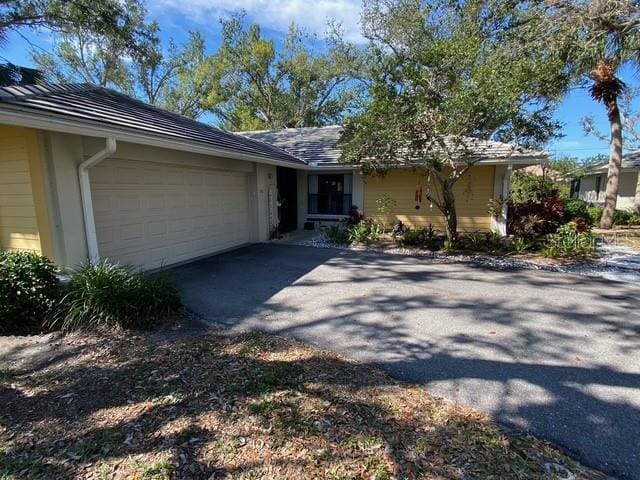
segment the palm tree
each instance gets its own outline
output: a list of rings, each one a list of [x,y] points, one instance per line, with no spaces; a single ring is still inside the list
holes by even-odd
[[[607,229],[612,227],[614,214],[616,209],[620,178],[623,146],[622,124],[621,115],[618,103],[618,99],[625,87],[624,82],[617,77],[615,64],[609,59],[600,59],[590,73],[593,83],[589,90],[593,99],[604,104],[610,125],[610,154],[604,208],[600,223],[600,228]]]
[[[637,63],[640,59],[640,6],[636,0],[539,0],[537,12],[541,14],[537,18],[531,17],[529,24],[537,26],[533,30],[540,44],[562,58],[568,70],[582,83],[586,75],[591,83],[589,90],[592,98],[605,106],[610,126],[610,156],[604,209],[600,224],[601,228],[611,229],[616,208],[623,148],[622,121],[618,101],[626,86],[618,75],[624,64]]]

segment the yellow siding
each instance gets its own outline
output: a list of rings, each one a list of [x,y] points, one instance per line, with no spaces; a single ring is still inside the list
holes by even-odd
[[[0,248],[12,250],[31,250],[39,253],[50,254],[51,247],[44,188],[44,184],[37,133],[33,130],[10,126],[0,125]]]
[[[391,225],[396,219],[400,219],[404,224],[413,227],[424,227],[432,224],[437,230],[444,230],[444,221],[442,215],[435,205],[431,207],[429,202],[424,195],[427,190],[427,178],[417,172],[402,170],[389,172],[385,177],[365,177],[364,196],[364,214],[375,221]],[[495,166],[474,166],[457,183],[454,188],[458,219],[458,226],[461,231],[491,230],[491,218],[488,212],[488,204],[493,195]],[[396,205],[391,214],[385,218],[379,214],[376,201],[385,194],[396,201]],[[415,192],[418,185],[422,185],[423,199],[416,210]],[[435,188],[432,181],[431,189]]]

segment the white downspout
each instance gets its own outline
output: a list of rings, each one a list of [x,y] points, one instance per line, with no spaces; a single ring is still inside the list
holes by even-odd
[[[85,233],[90,263],[95,263],[99,260],[99,256],[97,239],[90,184],[89,173],[89,169],[110,156],[116,151],[117,146],[115,138],[108,137],[106,140],[105,148],[99,151],[78,166],[78,171],[84,221]]]

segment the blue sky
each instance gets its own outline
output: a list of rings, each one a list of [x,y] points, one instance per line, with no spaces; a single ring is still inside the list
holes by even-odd
[[[149,17],[160,23],[162,39],[172,38],[178,42],[184,41],[189,30],[201,31],[207,40],[208,49],[215,50],[219,41],[219,19],[230,15],[241,8],[245,10],[249,20],[260,23],[266,35],[275,38],[281,37],[293,21],[308,32],[323,37],[329,18],[342,24],[346,39],[361,43],[359,20],[360,0],[269,0],[218,0],[214,2],[207,0],[148,0]],[[593,116],[600,131],[607,132],[608,124],[604,107],[590,99],[587,89],[573,89],[557,110],[556,118],[564,124],[564,137],[551,143],[547,148],[551,153],[584,158],[596,154],[608,154],[607,144],[597,138],[585,135],[578,121],[586,115]],[[51,47],[51,38],[49,34],[23,31],[24,38],[17,34],[12,33],[0,56],[14,63],[25,65],[32,65],[30,50],[35,46],[46,50]],[[622,78],[629,86],[640,86],[640,73],[630,68],[622,70]]]

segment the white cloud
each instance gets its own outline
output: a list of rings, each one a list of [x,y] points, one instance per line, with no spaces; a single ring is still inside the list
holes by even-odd
[[[286,32],[291,22],[295,22],[298,26],[310,32],[322,37],[327,29],[327,21],[331,20],[342,24],[346,39],[358,43],[363,41],[360,26],[360,0],[318,0],[314,1],[302,0],[220,0],[216,1],[206,0],[159,0],[148,3],[148,9],[160,20],[163,15],[171,17],[176,14],[180,14],[202,25],[210,25],[217,24],[219,18],[227,16],[242,9],[246,11],[250,21],[254,21],[266,28],[279,32]]]

